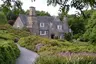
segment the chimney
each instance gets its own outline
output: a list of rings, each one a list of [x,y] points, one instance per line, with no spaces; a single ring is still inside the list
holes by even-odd
[[[30,7],[29,12],[28,19],[27,28],[32,28],[33,24],[33,22],[35,22],[36,15],[35,11],[35,7]]]
[[[35,16],[36,15],[35,11],[35,7],[30,7],[29,14],[31,16]]]

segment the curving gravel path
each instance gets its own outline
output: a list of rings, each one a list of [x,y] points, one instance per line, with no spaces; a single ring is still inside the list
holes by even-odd
[[[34,63],[36,59],[39,55],[36,53],[29,50],[25,48],[21,47],[17,44],[17,45],[20,50],[20,57],[16,60],[16,64],[34,64]]]

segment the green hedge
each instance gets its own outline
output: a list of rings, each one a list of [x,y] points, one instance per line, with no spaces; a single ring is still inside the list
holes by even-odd
[[[18,48],[17,49],[17,45],[15,45],[13,41],[10,41],[6,40],[8,41],[0,40],[0,63],[3,64],[15,64],[17,62],[15,62],[17,57],[18,57],[20,52]]]

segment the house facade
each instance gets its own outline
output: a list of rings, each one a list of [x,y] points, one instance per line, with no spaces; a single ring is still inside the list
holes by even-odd
[[[20,14],[15,22],[13,26],[15,28],[21,29],[25,27],[26,27],[31,30],[29,31],[33,33],[31,34],[42,36],[40,37],[54,38],[58,38],[63,39],[64,37],[64,33],[68,33],[70,30],[69,25],[68,27],[67,17],[64,17],[63,21],[59,21],[61,20],[57,17],[49,16],[36,16],[35,9],[35,7],[30,7],[29,15],[26,15]]]

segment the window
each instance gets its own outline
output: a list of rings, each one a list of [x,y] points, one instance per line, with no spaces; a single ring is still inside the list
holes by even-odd
[[[40,31],[40,35],[46,35],[46,31]]]
[[[62,30],[62,25],[57,25],[57,29]]]
[[[44,27],[44,23],[40,23],[40,27]]]

